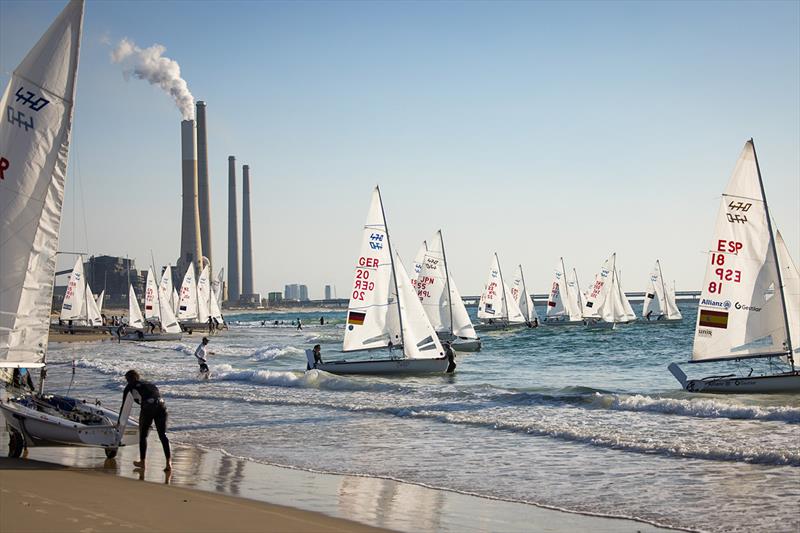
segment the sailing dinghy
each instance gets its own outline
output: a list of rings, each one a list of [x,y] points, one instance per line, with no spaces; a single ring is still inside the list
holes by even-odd
[[[314,368],[336,374],[405,374],[444,373],[448,367],[448,361],[438,337],[425,312],[406,271],[391,243],[379,189],[375,187],[362,237],[361,251],[355,263],[353,289],[348,308],[343,345],[343,352],[353,352],[381,350],[384,357],[358,360],[340,360],[314,364],[313,355],[307,352],[309,368]]]
[[[751,138],[745,144],[721,201],[711,248],[706,263],[706,274],[699,303],[691,363],[753,359],[768,360],[771,373],[754,376],[752,368],[747,375],[728,374],[690,380],[675,362],[667,367],[688,392],[723,393],[800,393],[800,372],[796,367],[798,335],[800,316],[800,275],[779,232],[774,233],[754,144]]]
[[[527,326],[531,328],[539,326],[539,318],[532,300],[526,286],[522,266],[519,264],[512,280],[511,289],[511,294],[515,302],[518,306]]]
[[[546,325],[567,326],[583,325],[582,307],[580,303],[580,290],[576,281],[568,281],[563,256],[555,268],[553,281],[548,299],[545,320]]]
[[[474,327],[478,331],[505,329],[526,326],[525,319],[511,293],[510,288],[505,282],[501,270],[497,253],[494,253],[489,272],[489,276],[480,298],[477,315],[481,322]]]
[[[50,325],[52,330],[67,333],[88,333],[107,332],[108,328],[104,327],[100,309],[102,302],[103,290],[101,297],[95,298],[86,280],[82,257],[78,256],[68,282],[59,318],[59,324]]]
[[[662,270],[658,259],[649,279],[649,284],[645,294],[642,311],[642,323],[662,324],[679,322],[682,320],[682,316],[677,306],[674,290],[668,289],[664,281]]]
[[[109,457],[115,456],[119,445],[135,443],[137,434],[125,431],[133,398],[128,399],[119,414],[102,407],[76,399],[43,393],[50,310],[52,297],[72,121],[84,3],[79,0],[71,0],[14,72],[0,101],[0,105],[8,119],[0,122],[0,152],[3,156],[3,175],[0,181],[0,295],[0,368],[42,368],[39,390],[34,393],[3,397],[0,406],[10,435],[9,456],[18,457],[25,447],[77,445],[103,447]]]
[[[616,329],[617,325],[629,322],[635,316],[621,288],[616,267],[616,256],[614,252],[604,263],[597,275],[594,282],[586,296],[583,309],[583,316],[585,324],[591,328]]]
[[[429,242],[425,241],[414,265],[417,276],[414,286],[425,311],[440,340],[449,342],[454,350],[464,352],[475,352],[481,349],[481,341],[475,331],[459,291],[451,274],[447,260],[441,229]]]
[[[128,326],[125,333],[117,336],[119,340],[134,341],[165,341],[180,340],[182,337],[182,333],[179,329],[172,326],[169,331],[150,332],[142,314],[133,286],[129,284],[129,297]],[[167,303],[165,313],[169,314],[169,306]],[[159,308],[162,309],[165,305],[159,301]]]

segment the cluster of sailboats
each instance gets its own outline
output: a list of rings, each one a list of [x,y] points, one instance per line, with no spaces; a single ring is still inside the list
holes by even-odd
[[[6,395],[0,404],[11,438],[10,455],[20,455],[24,446],[101,446],[111,458],[119,446],[135,442],[135,422],[129,420],[132,396],[118,413],[82,400],[43,392],[51,305],[74,106],[84,1],[71,0],[13,73],[0,102],[9,119],[0,122],[0,150],[3,156],[0,204],[0,368],[5,378],[14,368],[42,369],[38,392]],[[800,392],[800,373],[795,367],[800,326],[800,275],[779,232],[773,230],[752,139],[746,143],[723,197],[708,261],[695,330],[692,362],[768,359],[781,369],[766,375],[718,375],[691,381],[675,363],[668,367],[688,392]],[[343,352],[369,351],[371,358],[319,362],[310,357],[308,364],[333,373],[442,373],[451,368],[450,349],[477,350],[482,342],[475,329],[538,324],[521,267],[507,285],[495,253],[480,304],[478,328],[470,322],[447,262],[442,232],[425,242],[410,277],[391,242],[379,188],[375,188],[362,234],[361,251],[355,262],[353,289],[346,317]],[[603,265],[588,291],[582,293],[573,268],[570,278],[562,260],[557,267],[544,322],[548,324],[613,327],[636,318],[621,286],[614,253]],[[196,279],[193,265],[185,275],[180,294],[171,286],[171,272],[166,268],[158,284],[152,270],[148,272],[144,315],[131,287],[129,325],[134,328],[156,318],[166,333],[180,332],[180,322],[197,325],[219,316],[219,287],[213,287],[207,266]],[[94,327],[101,313],[102,298],[94,299],[78,262],[71,278],[62,318],[85,321],[85,327]],[[644,318],[661,317],[663,322],[681,319],[657,262],[643,309]]]
[[[152,341],[157,340],[180,340],[184,331],[209,328],[209,324],[216,326],[224,323],[220,305],[224,272],[220,270],[219,274],[213,281],[209,279],[209,265],[204,266],[196,280],[193,262],[187,269],[179,293],[173,286],[171,266],[166,265],[158,282],[151,267],[147,270],[143,300],[145,309],[143,314],[133,285],[129,283],[127,322],[123,323],[124,328],[118,331],[120,340]],[[81,332],[117,330],[118,326],[105,324],[102,317],[103,292],[95,299],[85,276],[82,257],[79,256],[70,275],[59,318],[59,324],[52,327],[58,331]]]

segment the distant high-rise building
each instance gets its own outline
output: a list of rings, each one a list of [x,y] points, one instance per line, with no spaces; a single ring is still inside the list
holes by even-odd
[[[329,301],[332,297],[332,289],[330,285],[325,285],[324,292],[324,299]]]
[[[300,299],[300,293],[298,284],[286,284],[284,291],[284,300],[292,300],[296,301]]]
[[[305,284],[301,284],[300,286],[299,284],[299,298],[297,298],[301,301],[307,301],[309,300],[308,293],[308,288]]]
[[[279,292],[269,292],[268,295],[268,300],[267,300],[269,305],[274,305],[280,303],[283,299],[283,295]]]

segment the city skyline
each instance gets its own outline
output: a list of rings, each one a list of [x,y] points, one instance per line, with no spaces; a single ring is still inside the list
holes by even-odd
[[[533,292],[545,292],[560,255],[588,283],[608,255],[616,250],[627,291],[641,290],[657,257],[680,289],[698,289],[720,197],[744,141],[754,136],[771,211],[797,262],[800,233],[797,205],[800,198],[800,84],[800,9],[796,3],[528,3],[372,4],[206,3],[203,10],[187,10],[179,4],[88,3],[60,248],[95,255],[129,256],[144,265],[174,263],[180,249],[180,114],[169,97],[140,80],[126,81],[108,54],[124,36],[142,46],[163,43],[167,56],[176,60],[196,99],[207,101],[211,212],[215,274],[223,265],[227,247],[227,157],[232,155],[252,170],[254,291],[263,295],[282,287],[286,279],[305,279],[310,286],[338,285],[340,296],[346,297],[371,188],[380,183],[393,243],[408,267],[420,243],[442,227],[452,272],[464,294],[478,294],[484,282],[492,252],[497,251],[505,271],[522,262]],[[2,83],[64,3],[0,3],[0,72]],[[224,47],[189,29],[212,25],[229,37]]]

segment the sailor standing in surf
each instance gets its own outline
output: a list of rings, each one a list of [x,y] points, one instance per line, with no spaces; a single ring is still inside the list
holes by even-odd
[[[198,361],[202,377],[208,379],[209,375],[209,368],[207,364],[207,357],[209,353],[207,350],[207,346],[210,340],[206,337],[203,337],[201,343],[196,350],[194,354]]]

